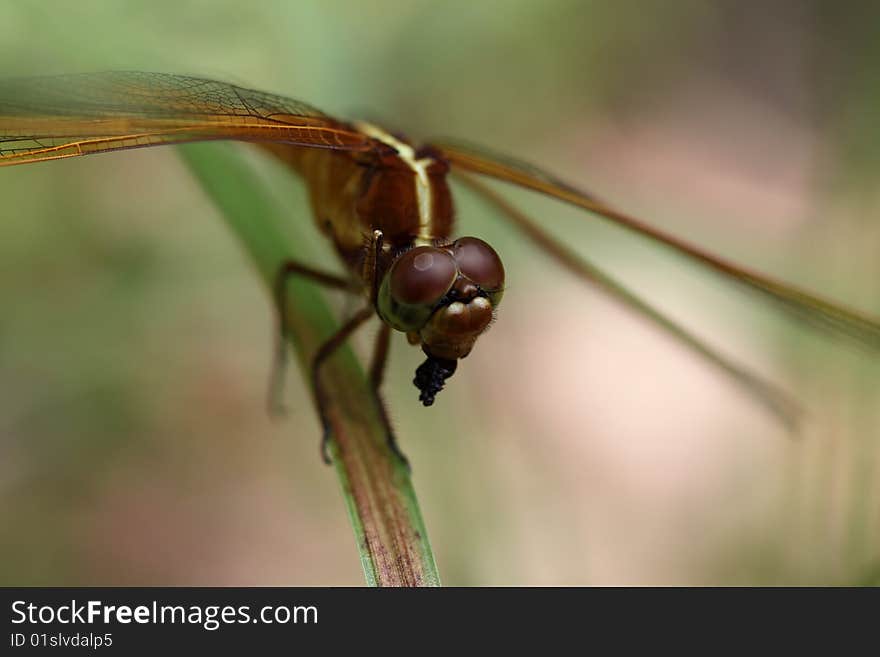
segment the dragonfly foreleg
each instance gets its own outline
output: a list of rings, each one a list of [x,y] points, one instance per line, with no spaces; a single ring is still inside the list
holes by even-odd
[[[331,460],[328,451],[328,446],[332,431],[328,411],[328,396],[321,381],[320,372],[322,366],[326,361],[347,339],[351,334],[374,314],[373,306],[366,306],[350,319],[321,345],[312,357],[311,368],[311,381],[317,409],[322,426],[321,455],[326,464],[330,464]]]
[[[385,366],[387,362],[391,331],[391,327],[383,322],[376,338],[369,375],[371,385],[380,415],[380,419],[385,427],[387,444],[390,450],[409,468],[409,461],[399,448],[380,390],[384,378]]]
[[[364,261],[362,276],[364,281],[370,286],[370,303],[375,306],[378,295],[379,286],[381,282],[380,275],[379,266],[384,240],[384,235],[381,230],[375,229],[372,232],[367,243],[366,254]]]
[[[290,337],[290,331],[288,325],[286,294],[288,281],[296,276],[301,276],[326,287],[342,290],[357,294],[361,294],[361,288],[357,282],[332,274],[320,271],[294,261],[285,261],[278,270],[273,287],[273,296],[277,311],[277,321],[275,337],[275,345],[272,370],[270,377],[268,400],[269,411],[273,416],[283,415],[285,409],[282,400],[283,386],[287,363],[287,343]]]

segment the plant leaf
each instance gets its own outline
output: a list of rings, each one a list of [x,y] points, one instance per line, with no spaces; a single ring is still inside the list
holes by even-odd
[[[374,586],[440,586],[439,576],[407,468],[388,449],[378,408],[362,367],[349,347],[344,345],[328,362],[321,373],[331,400],[329,412],[334,434],[330,450],[353,528],[367,583]],[[290,225],[290,219],[273,200],[273,193],[247,163],[236,145],[224,143],[187,144],[177,148],[184,160],[250,255],[269,291],[279,266],[290,257],[309,262],[309,253],[298,252],[304,241],[290,237],[306,226]],[[308,374],[311,354],[338,326],[316,285],[301,279],[291,279],[287,295],[289,326],[301,371]],[[320,465],[317,447],[321,436],[315,435],[315,468]]]

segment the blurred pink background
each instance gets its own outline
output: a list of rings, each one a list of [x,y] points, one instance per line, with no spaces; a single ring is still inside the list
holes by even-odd
[[[385,2],[367,12],[360,3],[262,3],[243,13],[240,3],[79,3],[76,9],[11,2],[0,8],[0,57],[8,75],[133,68],[202,74],[304,99],[332,113],[376,116],[414,137],[459,136],[533,161],[656,225],[729,257],[877,315],[880,310],[880,198],[876,183],[880,151],[875,115],[880,50],[872,33],[879,13],[866,5],[706,2]],[[489,239],[505,259],[509,284],[499,317],[431,409],[421,408],[410,379],[421,355],[397,336],[385,389],[445,584],[453,585],[688,584],[871,584],[880,573],[880,368],[877,357],[798,326],[715,278],[646,243],[544,198],[504,189],[549,229],[717,347],[788,389],[809,412],[803,433],[794,439],[757,405],[674,342],[553,265],[463,190],[458,197],[459,232]],[[0,171],[0,300],[0,518],[6,530],[0,554],[5,585],[360,585],[364,581],[335,476],[318,458],[319,431],[307,393],[296,370],[289,377],[290,418],[274,424],[264,412],[274,316],[268,297],[241,250],[171,148],[146,150]],[[268,171],[293,221],[310,221],[302,190]],[[316,262],[328,252],[316,239]]]

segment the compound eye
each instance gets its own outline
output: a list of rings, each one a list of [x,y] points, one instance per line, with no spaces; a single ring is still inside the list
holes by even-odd
[[[392,267],[390,282],[391,295],[399,303],[410,305],[425,305],[437,303],[449,290],[457,278],[456,262],[448,252],[429,246],[419,246],[408,251],[399,257]]]
[[[493,248],[480,239],[472,237],[464,237],[455,241],[452,246],[452,252],[459,269],[465,276],[485,290],[498,290],[503,287],[505,274],[500,258]]]

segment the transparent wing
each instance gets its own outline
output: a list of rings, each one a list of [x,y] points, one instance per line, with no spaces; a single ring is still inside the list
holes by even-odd
[[[89,74],[0,80],[0,166],[27,163],[123,149],[206,140],[226,139],[281,142],[293,145],[365,152],[375,147],[373,140],[302,102],[211,80],[171,74],[138,72],[107,72]]]
[[[880,350],[880,320],[861,313],[728,261],[613,208],[591,195],[575,188],[536,167],[473,146],[452,142],[431,142],[442,151],[453,167],[484,175],[542,193],[592,212],[641,235],[666,246],[694,261],[760,294],[803,321],[836,335],[842,336],[875,350]]]
[[[797,431],[803,412],[796,402],[783,390],[742,365],[727,357],[638,296],[590,262],[577,254],[540,227],[539,223],[508,202],[503,197],[474,176],[459,172],[455,176],[474,191],[510,221],[530,239],[570,272],[606,293],[634,313],[662,330],[698,356],[716,367],[745,393],[768,410],[791,431]]]

